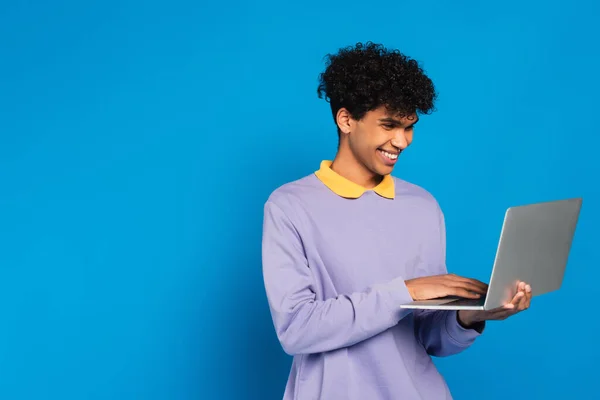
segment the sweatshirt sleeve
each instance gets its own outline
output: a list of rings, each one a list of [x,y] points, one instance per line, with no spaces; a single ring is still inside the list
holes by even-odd
[[[271,314],[277,336],[285,352],[291,355],[325,352],[348,346],[369,338],[395,325],[412,311],[399,308],[399,306],[412,300],[402,277],[378,285],[374,285],[362,292],[341,294],[335,298],[317,300],[312,272],[305,256],[301,238],[294,225],[279,207],[271,201],[267,201],[264,210],[262,249],[263,278]]]
[[[415,310],[415,333],[419,341],[430,355],[441,357],[449,356],[459,353],[469,347],[482,332],[483,326],[478,330],[469,328],[465,328],[460,325],[457,318],[457,311],[453,310]]]
[[[457,354],[470,346],[483,331],[485,323],[478,324],[477,329],[466,328],[462,327],[458,321],[457,311],[453,310],[415,310],[414,315],[416,337],[430,355],[441,357]],[[437,208],[438,224],[436,232],[432,234],[440,239],[436,243],[436,247],[429,250],[431,253],[436,255],[432,260],[432,265],[436,266],[435,270],[431,272],[431,275],[442,274],[447,274],[446,261],[446,233],[444,215],[436,203]]]

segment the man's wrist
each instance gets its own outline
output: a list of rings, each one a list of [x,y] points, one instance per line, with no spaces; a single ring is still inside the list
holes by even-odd
[[[404,283],[407,290],[410,296],[413,301],[415,300],[415,297],[413,293],[412,288],[410,284],[410,280],[405,280]]]
[[[464,328],[470,329],[470,326],[475,322],[466,317],[463,311],[462,310],[458,310],[460,311],[457,311],[457,319],[460,325]]]
[[[482,332],[485,325],[485,321],[477,321],[467,318],[466,319],[464,314],[460,309],[457,313],[457,321],[459,325],[465,329],[473,329],[479,332],[480,333]]]

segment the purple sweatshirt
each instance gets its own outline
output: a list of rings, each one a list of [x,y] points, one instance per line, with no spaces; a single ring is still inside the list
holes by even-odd
[[[329,168],[330,162],[324,161],[316,173],[286,184],[274,191],[265,203],[262,250],[264,283],[276,333],[285,352],[294,357],[283,399],[288,400],[322,400],[452,399],[447,386],[430,357],[456,354],[471,345],[480,333],[459,325],[455,311],[405,310],[398,306],[412,300],[403,281],[417,277],[445,273],[445,228],[443,215],[435,199],[425,189],[389,175],[375,190],[366,190],[338,175]]]

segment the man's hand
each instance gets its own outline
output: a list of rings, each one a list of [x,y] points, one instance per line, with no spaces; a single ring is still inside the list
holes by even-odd
[[[477,310],[462,310],[458,311],[458,318],[461,324],[467,328],[483,321],[492,320],[503,320],[529,308],[532,296],[531,287],[524,282],[519,282],[517,286],[517,292],[512,301],[501,307],[491,310],[485,310],[481,311]]]
[[[454,274],[446,274],[440,275],[430,276],[412,279],[405,281],[407,287],[410,294],[414,300],[425,300],[438,298],[448,296],[457,296],[465,298],[477,299],[487,292],[488,285],[475,279],[461,277]]]

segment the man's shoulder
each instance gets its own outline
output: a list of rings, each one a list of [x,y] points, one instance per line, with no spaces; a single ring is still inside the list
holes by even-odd
[[[419,202],[426,205],[439,209],[440,207],[438,202],[434,195],[429,191],[423,187],[412,182],[397,177],[393,177],[395,189],[395,193],[398,198],[410,198]]]
[[[314,173],[312,173],[295,180],[284,183],[274,189],[267,198],[266,203],[275,205],[281,208],[286,208],[292,205],[298,201],[315,195],[318,191],[322,189],[320,182]]]

